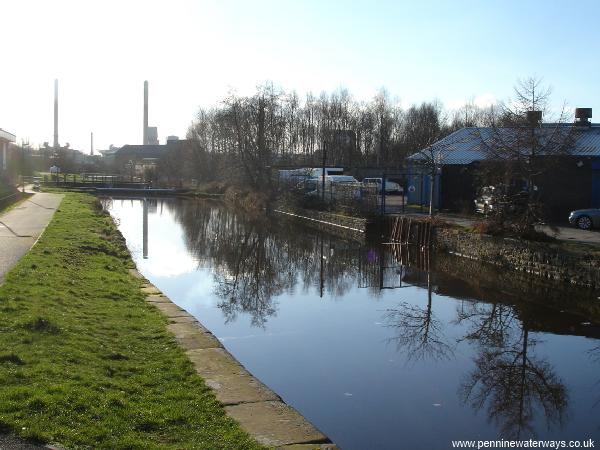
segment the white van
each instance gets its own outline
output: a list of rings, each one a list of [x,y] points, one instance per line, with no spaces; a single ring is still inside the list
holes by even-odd
[[[386,180],[385,185],[385,194],[403,194],[403,187],[397,183],[392,181]],[[382,192],[381,184],[382,186],[382,178],[364,178],[362,182],[364,186],[377,186],[379,194]]]

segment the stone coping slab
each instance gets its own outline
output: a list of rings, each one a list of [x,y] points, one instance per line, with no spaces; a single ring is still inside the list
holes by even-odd
[[[258,403],[247,403],[225,407],[228,414],[235,419],[261,443],[270,446],[280,446],[292,444],[320,444],[329,443],[329,439],[308,422],[295,410],[281,401],[267,401]]]
[[[280,446],[276,447],[276,450],[340,450],[339,447],[334,444],[329,443],[327,444],[295,444]]]
[[[213,348],[220,347],[220,343],[216,337],[206,330],[197,322],[176,322],[168,325],[167,329],[174,334],[177,341],[184,349],[189,350]]]
[[[185,350],[196,371],[204,380],[224,407],[227,414],[240,423],[242,428],[262,444],[283,449],[298,450],[318,449],[323,450],[334,450],[338,449],[324,434],[317,429],[293,408],[283,402],[281,398],[251,374],[226,350],[218,339],[189,313],[175,304],[158,289],[149,282],[135,269],[130,269],[130,274],[143,282],[141,290],[146,296],[146,302],[160,310],[169,320],[167,327],[181,347]]]

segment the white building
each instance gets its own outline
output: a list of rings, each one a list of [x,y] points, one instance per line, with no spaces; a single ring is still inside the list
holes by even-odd
[[[1,153],[0,169],[0,173],[6,172],[8,168],[8,147],[10,143],[14,143],[16,139],[16,136],[10,133],[5,131],[0,128],[0,145]]]

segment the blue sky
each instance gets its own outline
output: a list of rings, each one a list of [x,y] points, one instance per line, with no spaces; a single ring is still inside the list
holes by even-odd
[[[451,108],[473,98],[482,103],[508,98],[517,79],[537,74],[553,87],[553,104],[595,108],[595,116],[600,117],[600,61],[596,49],[600,43],[600,2],[585,0],[570,3],[554,1],[300,1],[272,0],[129,1],[79,2],[67,0],[43,1],[22,0],[2,4],[3,17],[10,18],[0,26],[3,66],[0,78],[0,127],[36,144],[52,140],[53,79],[60,78],[60,141],[88,151],[90,131],[94,131],[96,148],[141,141],[143,79],[150,81],[150,125],[157,125],[161,141],[171,134],[183,136],[198,107],[215,105],[232,88],[243,94],[267,80],[301,94],[346,87],[358,98],[368,100],[383,86],[404,105],[437,98]]]

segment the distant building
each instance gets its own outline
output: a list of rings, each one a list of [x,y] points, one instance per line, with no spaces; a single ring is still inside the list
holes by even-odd
[[[166,152],[166,145],[147,144],[149,145],[125,145],[115,152],[113,161],[114,167],[117,171],[132,174],[130,175],[141,176],[146,171],[150,169],[155,169],[159,160]]]
[[[147,137],[148,141],[147,144],[150,145],[159,145],[157,127],[148,127],[147,130]]]
[[[117,147],[111,144],[108,149],[104,150],[99,150],[99,152],[102,156],[102,159],[107,166],[113,166],[114,162],[115,162],[116,154],[120,147]]]
[[[106,157],[110,157],[112,160],[113,169],[119,172],[126,173],[137,176],[142,176],[146,171],[156,169],[161,158],[166,155],[169,151],[184,145],[189,141],[183,140],[169,141],[166,145],[155,144],[141,145],[125,145],[113,152],[107,152],[102,154]]]

